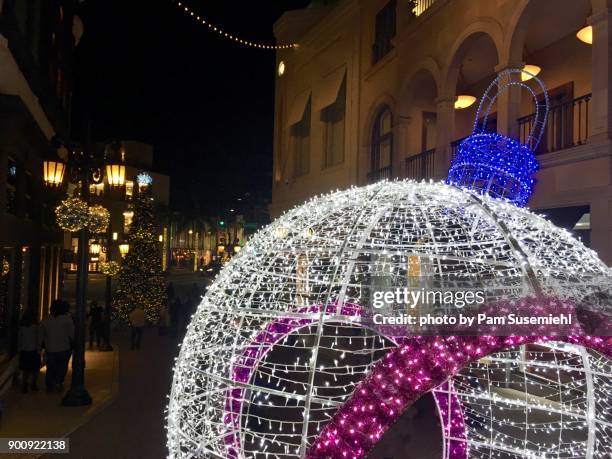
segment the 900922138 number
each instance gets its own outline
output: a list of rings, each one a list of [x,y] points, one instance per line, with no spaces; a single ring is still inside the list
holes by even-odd
[[[14,439],[4,438],[0,438],[0,453],[25,453],[29,452],[36,453],[46,452],[67,453],[69,452],[69,440],[61,438],[60,439],[38,438],[18,438]]]

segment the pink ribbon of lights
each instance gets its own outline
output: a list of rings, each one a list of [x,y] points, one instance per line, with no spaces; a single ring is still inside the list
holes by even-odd
[[[232,379],[237,382],[245,384],[249,382],[259,363],[274,346],[295,330],[314,323],[314,319],[306,318],[287,318],[279,318],[268,324],[243,351],[232,372]],[[445,450],[445,458],[452,459],[467,459],[466,438],[466,430],[462,407],[452,384],[448,383],[443,390],[437,390],[433,391],[445,438],[451,438],[449,445]],[[228,390],[226,400],[224,422],[238,430],[242,408],[243,388],[236,387]],[[240,443],[240,437],[235,431],[224,437],[228,458],[233,459],[239,457]],[[362,308],[356,305],[346,304],[341,308],[340,315],[357,318],[363,314]],[[299,308],[296,312],[303,314],[315,314],[321,312],[321,306],[317,305]],[[334,303],[326,306],[326,313],[332,314],[337,312],[337,307]],[[396,345],[405,338],[391,336],[387,338]],[[447,415],[450,402],[451,416]]]
[[[612,357],[612,337],[574,336],[441,336],[409,338],[396,349],[388,353],[372,367],[372,371],[356,388],[351,397],[326,425],[309,450],[306,457],[310,459],[342,458],[355,459],[363,458],[381,438],[384,433],[414,401],[423,395],[457,374],[462,368],[488,355],[525,344],[546,342],[552,340],[581,345],[599,351],[608,357]],[[464,458],[468,456],[467,445],[464,441],[457,441],[450,445],[449,458]],[[460,413],[451,405],[451,429],[461,429]]]

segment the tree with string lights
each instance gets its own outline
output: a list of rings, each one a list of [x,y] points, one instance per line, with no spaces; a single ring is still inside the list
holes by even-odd
[[[158,241],[155,230],[155,209],[150,186],[143,186],[135,199],[133,210],[134,214],[128,238],[129,249],[118,275],[118,285],[113,306],[116,316],[121,320],[127,322],[129,313],[138,306],[144,310],[146,318],[149,323],[157,323],[159,316],[159,312],[165,300],[165,289],[160,260]]]

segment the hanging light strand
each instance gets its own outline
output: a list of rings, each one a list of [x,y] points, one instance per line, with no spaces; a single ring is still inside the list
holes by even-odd
[[[295,43],[291,44],[273,45],[258,43],[244,39],[227,32],[204,18],[198,15],[190,8],[179,0],[176,5],[185,13],[201,24],[207,26],[209,30],[216,33],[220,36],[227,39],[246,46],[255,48],[275,50],[284,49],[297,48],[299,45]]]

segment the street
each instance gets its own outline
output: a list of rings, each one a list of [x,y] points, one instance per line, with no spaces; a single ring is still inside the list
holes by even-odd
[[[141,350],[131,351],[129,347],[129,330],[125,329],[115,333],[113,345],[118,345],[120,349],[120,369],[119,394],[116,400],[69,436],[70,440],[70,458],[89,459],[118,459],[161,458],[166,456],[164,421],[164,412],[167,401],[166,397],[170,390],[172,362],[178,351],[177,341],[169,336],[158,336],[156,328],[150,328],[145,331]],[[66,459],[66,455],[44,455],[54,459]]]

